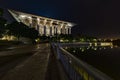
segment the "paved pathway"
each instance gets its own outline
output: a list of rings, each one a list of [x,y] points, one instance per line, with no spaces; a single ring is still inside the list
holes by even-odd
[[[14,62],[10,64],[8,64],[9,68],[9,69],[6,70],[10,70],[9,71],[5,73],[5,75],[1,78],[0,76],[0,80],[68,80],[60,63],[59,60],[57,60],[55,56],[51,50],[50,49],[50,45],[47,43],[43,43],[45,44],[42,44],[34,46],[25,46],[17,47],[14,49],[10,51],[5,52],[1,52],[0,55],[0,57],[8,56],[12,55],[10,56],[17,55],[22,54],[22,55],[27,53],[29,54],[31,52],[35,52],[34,54],[28,57],[27,56],[25,60],[24,58],[24,61],[21,61],[18,65],[14,64],[15,62]],[[10,65],[15,65],[17,66],[13,68],[13,67],[10,69]],[[16,60],[17,63],[18,61]]]
[[[47,68],[49,57],[50,49],[48,44],[41,44],[38,49],[38,50],[34,55],[30,57],[22,63],[17,66],[13,69],[7,72],[7,74],[0,80],[43,80],[45,79],[45,75],[47,70]]]

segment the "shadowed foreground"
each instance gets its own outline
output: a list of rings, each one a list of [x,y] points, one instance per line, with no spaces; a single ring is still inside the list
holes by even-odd
[[[3,73],[0,72],[0,80],[66,80],[65,75],[65,74],[61,65],[59,61],[58,61],[53,53],[51,53],[50,46],[49,44],[39,44],[41,45],[27,46],[23,47],[11,50],[11,51],[6,52],[2,52],[0,53],[0,57],[8,56],[8,61],[3,61],[3,63],[1,63],[0,67],[0,71],[2,71]],[[6,68],[1,64],[6,64],[7,66],[7,68]],[[18,57],[14,55],[18,55],[19,53],[19,57]],[[11,57],[11,58],[10,60],[10,55],[15,57]],[[2,66],[5,68],[3,70]],[[29,52],[33,52],[32,54]],[[6,60],[5,58],[4,60]]]

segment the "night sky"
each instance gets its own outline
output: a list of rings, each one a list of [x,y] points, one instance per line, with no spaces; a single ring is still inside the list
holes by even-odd
[[[47,17],[63,20],[69,21],[74,23],[78,24],[77,26],[73,28],[73,33],[76,34],[74,33],[79,34],[77,33],[91,35],[101,37],[106,37],[108,38],[115,37],[113,38],[118,37],[120,36],[120,1],[118,0],[0,0],[0,7],[5,8],[16,10],[20,11],[34,14]]]

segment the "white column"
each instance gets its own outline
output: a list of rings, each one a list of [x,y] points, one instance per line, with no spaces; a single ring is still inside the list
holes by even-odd
[[[52,36],[52,27],[50,25],[50,36]]]
[[[71,34],[71,28],[69,28],[69,34]]]
[[[38,29],[40,36],[41,34],[41,27],[39,23],[39,31]]]
[[[61,23],[60,28],[60,34],[62,34],[62,29],[63,25]]]
[[[38,21],[36,17],[35,21],[34,25],[35,23],[35,29],[38,30]]]
[[[46,26],[44,26],[44,35],[46,35]]]
[[[66,32],[64,33],[68,34],[68,28],[67,25],[65,29],[67,30],[65,30]]]
[[[56,34],[56,26],[54,26],[54,34]]]
[[[37,25],[36,30],[39,31],[39,25]]]
[[[63,26],[62,30],[62,34],[65,34],[65,26]]]
[[[41,35],[44,35],[44,26],[42,24],[40,29],[41,31]]]
[[[61,28],[60,24],[57,28],[57,29],[58,32],[56,33],[61,34]]]
[[[54,35],[54,26],[52,26],[52,35]]]
[[[46,35],[49,36],[50,34],[50,26],[47,26],[46,24]]]
[[[56,27],[56,34],[58,34],[58,26],[54,26]]]
[[[53,24],[52,25],[53,21],[51,21],[53,20],[49,21],[49,25],[50,33],[49,31],[50,36],[54,35]]]
[[[33,18],[29,17],[29,25],[30,29],[32,25],[32,19]]]

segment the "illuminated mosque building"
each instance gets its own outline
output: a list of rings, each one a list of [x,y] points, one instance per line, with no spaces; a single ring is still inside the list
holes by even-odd
[[[21,22],[30,27],[31,28],[36,28],[34,29],[38,30],[39,34],[42,36],[43,35],[50,36],[54,36],[56,34],[71,34],[71,28],[76,24],[73,23],[60,20],[53,19],[40,16],[38,16],[26,13],[16,11],[12,10],[8,10],[13,17],[19,22]]]

